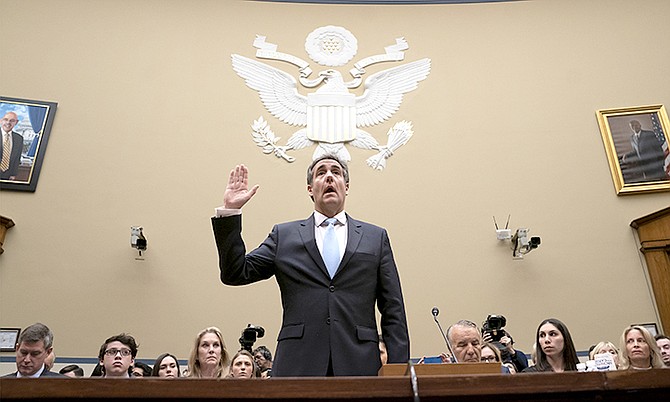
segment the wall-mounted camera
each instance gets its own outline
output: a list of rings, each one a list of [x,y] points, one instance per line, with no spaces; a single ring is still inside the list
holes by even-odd
[[[528,238],[528,234],[529,230],[526,228],[519,228],[516,232],[511,239],[511,247],[513,251],[513,258],[518,259],[522,259],[524,255],[537,248],[538,248],[541,243],[541,238],[536,236]]]
[[[239,342],[242,349],[252,352],[253,346],[257,339],[264,337],[265,333],[264,327],[256,326],[249,324],[242,332]]]
[[[147,241],[143,233],[143,227],[139,226],[131,226],[131,237],[130,242],[132,247],[138,250],[140,258],[142,257],[142,252],[147,249]]]
[[[498,240],[503,241],[509,240],[511,244],[510,245],[513,251],[513,259],[523,259],[523,256],[533,250],[539,247],[541,243],[541,238],[537,236],[532,237],[528,237],[529,228],[519,228],[512,236],[512,231],[509,227],[510,216],[508,216],[505,228],[501,229],[498,226],[494,215],[493,219],[496,230],[496,236]]]

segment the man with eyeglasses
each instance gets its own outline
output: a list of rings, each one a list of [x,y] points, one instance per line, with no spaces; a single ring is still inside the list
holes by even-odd
[[[99,359],[103,374],[103,377],[114,378],[131,378],[131,372],[138,350],[138,346],[134,338],[130,335],[124,333],[110,337],[102,345],[99,352]]]
[[[265,346],[260,346],[253,350],[253,356],[255,361],[261,372],[262,377],[265,378],[270,377],[273,364],[272,355],[269,349]]]
[[[2,134],[2,142],[0,142],[0,179],[5,180],[15,180],[18,173],[23,145],[23,137],[19,134],[13,131],[13,129],[19,121],[16,113],[12,112],[7,112],[0,122]]]
[[[53,333],[45,324],[37,323],[26,328],[20,335],[18,339],[16,351],[16,358],[17,372],[4,376],[7,377],[26,377],[30,378],[49,377],[65,377],[59,373],[51,372],[45,365],[45,361],[53,349]]]

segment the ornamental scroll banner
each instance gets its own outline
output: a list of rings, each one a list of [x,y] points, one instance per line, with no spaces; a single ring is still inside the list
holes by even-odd
[[[322,66],[332,67],[319,72],[311,79],[313,72],[308,62],[296,56],[277,51],[277,45],[266,42],[266,37],[258,35],[252,45],[257,49],[256,58],[282,61],[296,66],[298,78],[265,63],[236,54],[231,54],[233,69],[250,87],[258,92],[262,103],[270,114],[287,124],[301,128],[292,135],[284,146],[278,145],[280,137],[276,137],[266,120],[261,116],[252,123],[253,139],[265,154],[272,154],[288,162],[296,160],[288,152],[315,145],[313,160],[325,154],[334,154],[343,160],[350,161],[351,157],[345,145],[376,151],[366,162],[371,168],[382,171],[388,159],[413,136],[412,123],[408,121],[396,122],[387,132],[388,140],[386,145],[380,145],[376,139],[364,129],[387,121],[400,107],[404,94],[417,88],[419,82],[427,78],[430,71],[431,61],[427,58],[393,67],[370,75],[364,82],[364,92],[360,97],[348,91],[360,86],[366,73],[365,68],[373,64],[387,62],[398,62],[404,60],[404,53],[409,47],[404,38],[397,38],[394,44],[386,47],[384,53],[366,57],[358,61],[349,72],[353,79],[345,82],[341,73],[333,68],[343,66],[353,59],[357,51],[357,40],[345,27],[325,26],[316,29],[307,36],[305,49],[311,60]],[[303,88],[317,88],[306,96],[298,93],[298,81]]]

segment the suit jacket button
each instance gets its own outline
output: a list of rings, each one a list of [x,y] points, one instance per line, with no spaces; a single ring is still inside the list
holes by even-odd
[[[326,323],[328,325],[330,325],[330,318],[327,318]]]
[[[330,292],[334,292],[335,290],[335,288],[332,284],[329,288]]]

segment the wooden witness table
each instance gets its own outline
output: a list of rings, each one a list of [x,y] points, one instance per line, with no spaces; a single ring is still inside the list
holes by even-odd
[[[408,377],[399,376],[381,377],[291,378],[275,378],[267,380],[235,380],[183,379],[167,380],[152,378],[125,380],[115,380],[95,378],[69,379],[54,378],[36,379],[24,379],[0,378],[0,401],[27,401],[36,400],[61,401],[81,400],[94,401],[182,400],[193,401],[222,400],[277,401],[299,400],[314,401],[413,401],[413,394]],[[418,375],[418,390],[421,401],[438,401],[442,400],[465,401],[647,401],[670,400],[670,369],[655,369],[641,372],[623,371],[616,372],[564,373],[543,373],[510,375],[492,374],[456,375]]]

